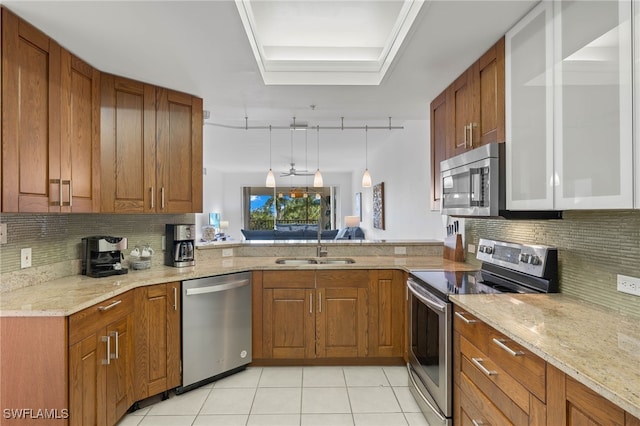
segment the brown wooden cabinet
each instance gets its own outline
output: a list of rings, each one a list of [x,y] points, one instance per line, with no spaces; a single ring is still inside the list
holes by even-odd
[[[355,358],[367,356],[368,346],[367,338],[368,322],[368,297],[369,273],[365,270],[317,270],[316,275],[316,358]]]
[[[69,425],[114,425],[126,412],[134,401],[134,331],[133,292],[128,292],[69,316],[69,365]]]
[[[322,363],[322,359],[402,358],[404,347],[404,319],[403,276],[402,271],[382,270],[320,270],[259,271],[253,273],[253,360],[284,359],[315,360]]]
[[[449,116],[447,112],[447,97],[445,91],[438,96],[431,102],[430,109],[431,143],[431,206],[432,210],[440,210],[440,200],[442,187],[440,164],[447,156],[446,151],[449,144],[447,138],[449,134]]]
[[[584,425],[593,426],[603,425],[640,426],[640,419],[633,416],[608,400],[553,366],[549,366],[547,373],[549,398],[548,405],[548,425],[580,426]]]
[[[143,213],[181,213],[198,212],[202,210],[202,99],[135,81],[111,75],[103,75],[101,86],[102,113],[101,118],[101,208],[102,212]]]
[[[2,141],[3,147],[2,212],[97,212],[99,208],[99,72],[68,52],[47,36],[3,8],[2,13],[3,43],[2,110]]]
[[[181,381],[180,363],[181,359],[180,320],[180,282],[141,287],[134,290],[135,334],[135,400],[140,400],[161,393],[179,386]]]
[[[368,356],[373,357],[403,357],[404,353],[405,331],[405,284],[404,273],[399,270],[371,270],[370,275],[369,287],[368,336]]]

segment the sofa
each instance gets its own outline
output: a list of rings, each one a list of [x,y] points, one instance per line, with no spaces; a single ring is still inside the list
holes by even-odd
[[[272,230],[250,230],[242,229],[241,232],[246,240],[315,240],[318,238],[317,231],[317,225],[299,224],[286,224],[284,225],[277,225],[276,229]],[[321,230],[321,240],[344,239],[364,239],[363,231],[359,228],[345,228],[341,230]]]

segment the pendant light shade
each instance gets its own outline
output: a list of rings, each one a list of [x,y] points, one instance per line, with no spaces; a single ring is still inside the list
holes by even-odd
[[[313,184],[314,187],[323,187],[323,178],[321,173],[319,169],[319,126],[317,126],[317,169],[314,175],[314,179]]]
[[[266,184],[265,182],[266,187],[272,188],[275,187],[275,178],[271,165],[271,148],[272,142],[271,133],[272,129],[270,124],[269,129],[269,152],[270,168],[267,175],[266,180]]]
[[[368,169],[368,126],[365,126],[365,170],[362,179],[362,187],[367,188],[371,187],[372,185],[372,181],[370,173]]]

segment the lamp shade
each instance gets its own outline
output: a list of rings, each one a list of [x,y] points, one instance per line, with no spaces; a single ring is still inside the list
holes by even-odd
[[[372,186],[372,181],[370,173],[368,169],[366,169],[363,175],[362,180],[362,187],[368,188]]]
[[[270,169],[267,175],[266,180],[266,187],[272,188],[275,187],[275,177],[273,172],[272,169]]]
[[[359,216],[345,216],[344,221],[345,228],[346,227],[358,227],[360,224],[360,220]]]
[[[319,169],[314,173],[313,187],[323,187],[323,178],[321,173]]]

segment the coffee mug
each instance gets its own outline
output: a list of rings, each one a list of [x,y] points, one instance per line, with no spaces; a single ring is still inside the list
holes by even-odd
[[[131,256],[135,257],[139,257],[140,255],[140,251],[138,247],[136,246],[130,253]]]
[[[143,257],[149,257],[153,255],[154,254],[154,250],[149,246],[143,246],[143,247],[140,254]]]

